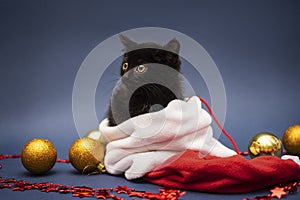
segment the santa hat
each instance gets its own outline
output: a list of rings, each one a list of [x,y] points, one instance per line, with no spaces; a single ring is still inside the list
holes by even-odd
[[[108,126],[108,120],[104,119],[99,126],[102,140],[106,145],[106,151],[104,163],[108,172],[112,174],[120,174],[125,173],[126,179],[134,179],[143,177],[150,182],[164,186],[182,189],[212,192],[234,193],[239,192],[246,192],[266,187],[275,184],[300,178],[300,168],[298,164],[292,160],[284,160],[279,158],[266,156],[250,160],[246,159],[232,150],[226,147],[213,137],[213,132],[211,126],[211,117],[202,107],[201,100],[197,97],[192,97],[188,101],[174,100],[170,102],[166,108],[160,111],[137,116],[113,127]]]

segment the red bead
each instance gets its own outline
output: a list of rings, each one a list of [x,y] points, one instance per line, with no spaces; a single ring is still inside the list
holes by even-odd
[[[21,154],[15,154],[17,155],[12,155],[11,158],[20,158],[21,156]]]
[[[2,182],[6,183],[16,183],[16,180],[12,178],[8,179],[7,179]]]
[[[11,185],[6,183],[7,184],[0,184],[0,189],[9,188],[11,188]]]
[[[130,197],[134,196],[139,197],[144,197],[145,196],[145,192],[133,191],[132,191],[128,193],[129,198]]]
[[[57,159],[56,162],[61,163],[69,163],[71,161],[64,159]]]
[[[74,191],[73,196],[82,198],[85,197],[90,197],[94,195],[93,193],[89,192],[75,192]]]
[[[105,199],[109,198],[110,194],[110,193],[105,190],[100,190],[96,192],[95,191],[96,198],[99,199]]]

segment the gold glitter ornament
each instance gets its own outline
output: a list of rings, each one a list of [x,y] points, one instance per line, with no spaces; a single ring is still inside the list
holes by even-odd
[[[254,158],[260,156],[274,156],[281,157],[282,155],[282,144],[280,140],[274,135],[270,133],[266,132],[261,132],[263,133],[259,133],[254,136],[249,143],[248,147],[248,151],[251,158]]]
[[[106,172],[103,163],[104,156],[105,150],[104,145],[97,141],[88,137],[84,137],[75,141],[70,148],[69,153],[69,159],[74,168],[78,170],[79,172],[87,174],[100,173]]]
[[[56,161],[57,157],[57,153],[55,148],[53,144],[47,140],[45,139],[40,138],[36,138],[28,142],[24,147],[21,154],[21,160],[23,165],[27,170],[33,174],[38,175],[46,174],[54,165]]]
[[[300,125],[294,125],[290,127],[289,127],[285,132],[282,139],[283,144],[287,152],[287,154],[300,156]]]

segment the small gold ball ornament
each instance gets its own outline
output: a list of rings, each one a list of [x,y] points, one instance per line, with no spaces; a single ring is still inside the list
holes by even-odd
[[[283,144],[287,152],[287,154],[295,155],[300,156],[300,125],[294,125],[290,127],[289,127],[285,132],[282,139]]]
[[[97,141],[88,137],[84,137],[75,141],[70,148],[69,153],[69,159],[74,168],[78,170],[79,172],[87,174],[90,174],[94,172],[99,173],[105,172],[105,169],[103,163],[105,150],[104,145]]]
[[[256,157],[263,156],[274,156],[281,157],[282,155],[282,144],[279,138],[272,134],[267,132],[262,132],[257,134],[250,140],[248,147],[248,151],[251,158],[252,159]]]
[[[57,153],[55,148],[53,144],[47,140],[45,139],[40,138],[36,138],[28,142],[24,147],[21,154],[21,160],[23,165],[27,170],[33,174],[37,175],[41,175],[47,173],[54,165],[56,161],[57,157]]]

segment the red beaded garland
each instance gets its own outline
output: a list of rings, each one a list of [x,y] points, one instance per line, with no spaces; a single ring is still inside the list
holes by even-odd
[[[116,188],[92,188],[84,186],[66,186],[61,184],[47,183],[30,183],[24,180],[6,179],[2,179],[0,176],[0,189],[8,188],[14,191],[36,190],[40,190],[42,192],[47,192],[45,193],[53,192],[64,193],[62,194],[72,193],[72,197],[81,197],[79,198],[88,197],[95,197],[99,199],[107,199],[109,198],[117,200],[122,200],[122,198],[110,193],[115,192],[119,194],[122,193],[126,194],[130,197],[139,197],[147,199],[160,200],[175,200],[186,193],[179,190],[173,189],[160,189],[159,193],[154,193],[141,191],[137,191],[133,188],[129,188],[126,186],[119,186]]]
[[[10,155],[6,154],[7,155],[0,154],[0,160],[10,158],[20,158],[21,156],[21,154]],[[4,168],[3,167],[1,163],[0,165],[0,169]]]
[[[36,190],[47,193],[52,192],[57,192],[62,194],[66,194],[71,193],[73,197],[77,197],[81,198],[86,197],[94,197],[98,199],[109,199],[122,200],[124,199],[116,195],[112,194],[112,192],[116,192],[118,194],[125,194],[131,197],[138,197],[147,199],[160,200],[175,200],[186,193],[179,190],[173,189],[160,189],[159,193],[154,193],[142,191],[137,191],[133,188],[130,188],[126,186],[119,186],[115,188],[92,188],[84,186],[68,186],[60,184],[48,183],[49,182],[39,183],[30,183],[24,180],[17,180],[13,178],[6,179],[0,178],[0,189],[10,189],[14,191]],[[20,158],[20,154],[12,155],[4,155],[0,154],[0,160],[10,158]],[[69,160],[57,159],[56,163],[57,162],[62,163],[69,163]],[[1,164],[0,170],[2,166]]]

